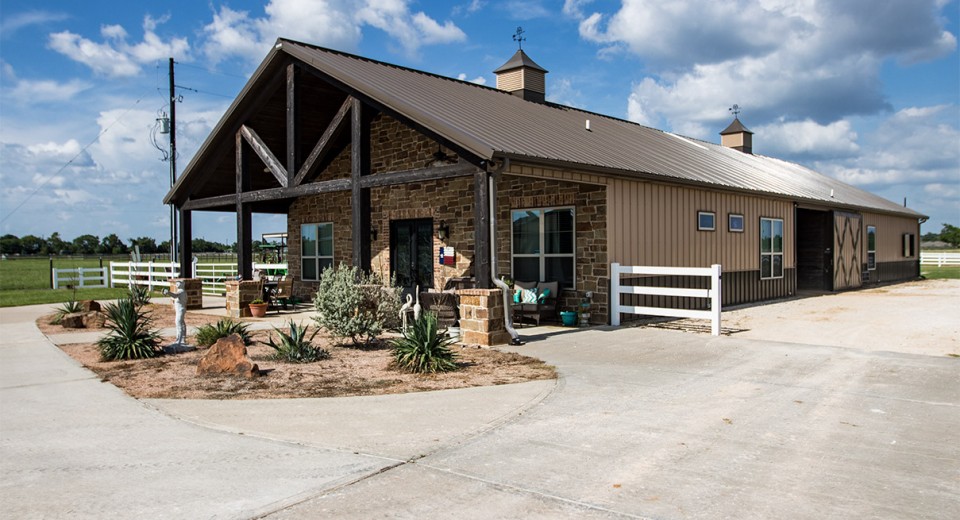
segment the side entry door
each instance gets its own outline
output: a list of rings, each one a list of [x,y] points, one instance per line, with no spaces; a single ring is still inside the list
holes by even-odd
[[[396,281],[403,289],[403,294],[412,294],[417,286],[423,291],[434,286],[433,255],[433,219],[412,219],[410,220],[395,220],[390,222],[390,251],[391,275],[396,277]]]

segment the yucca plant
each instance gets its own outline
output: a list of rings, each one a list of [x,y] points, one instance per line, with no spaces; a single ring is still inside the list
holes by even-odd
[[[71,299],[70,301],[65,302],[56,310],[51,322],[51,324],[59,325],[67,314],[82,312],[83,308],[80,302]]]
[[[393,353],[397,365],[400,369],[416,373],[431,373],[452,371],[458,369],[455,353],[448,347],[457,341],[449,336],[444,331],[440,330],[436,314],[431,312],[425,312],[403,333],[403,337],[392,340]]]
[[[214,344],[218,340],[233,334],[238,334],[243,340],[244,344],[249,345],[252,343],[248,328],[248,324],[235,321],[229,318],[222,318],[215,324],[210,324],[204,325],[198,328],[196,334],[196,342],[198,346],[207,347]]]
[[[149,287],[138,285],[131,285],[129,288],[129,298],[137,307],[143,306],[149,303],[151,298]]]
[[[278,337],[276,343],[272,335],[268,337],[268,341],[262,343],[269,346],[275,350],[274,359],[295,363],[305,363],[317,361],[328,358],[329,354],[325,349],[312,345],[313,339],[319,331],[319,327],[307,338],[309,327],[289,320],[288,326],[289,333],[274,327]]]
[[[119,299],[116,304],[108,304],[103,308],[106,315],[105,326],[109,330],[108,334],[97,342],[103,361],[149,358],[159,354],[160,335],[150,328],[152,320],[150,315],[134,302],[132,298]]]

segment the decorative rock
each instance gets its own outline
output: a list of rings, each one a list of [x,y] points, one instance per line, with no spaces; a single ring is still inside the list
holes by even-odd
[[[259,368],[247,355],[247,350],[241,337],[236,333],[217,341],[200,360],[197,369],[197,375],[233,375],[245,377],[251,379],[260,376]]]
[[[97,301],[93,300],[86,300],[80,302],[81,307],[84,312],[101,311],[101,305]]]
[[[85,313],[81,312],[77,312],[64,315],[61,320],[60,325],[65,328],[84,328],[84,321]]]
[[[106,315],[99,311],[95,310],[93,311],[83,313],[82,323],[85,328],[96,329],[103,328],[105,323]]]

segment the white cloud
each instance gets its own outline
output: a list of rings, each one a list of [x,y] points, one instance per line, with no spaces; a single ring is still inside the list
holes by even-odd
[[[156,26],[167,18],[157,20],[146,15],[143,23],[144,33],[143,41],[132,45],[127,42],[128,32],[120,25],[105,25],[101,27],[101,36],[107,41],[98,43],[74,33],[67,31],[50,34],[49,47],[73,60],[88,66],[96,73],[111,77],[119,77],[134,76],[140,73],[142,64],[171,56],[181,60],[189,60],[190,47],[186,38],[175,38],[165,41],[154,32]]]
[[[12,36],[13,33],[22,28],[33,25],[37,25],[64,20],[68,17],[65,13],[35,10],[4,17],[0,24],[0,36],[5,37]]]
[[[203,28],[205,36],[204,52],[214,63],[236,55],[254,62],[262,59],[265,49],[279,37],[309,42],[318,45],[350,51],[356,50],[361,39],[363,26],[370,26],[389,34],[400,46],[405,55],[415,56],[420,46],[465,41],[466,34],[450,20],[441,23],[422,12],[411,13],[408,0],[272,0],[264,7],[264,16],[256,17],[245,11],[235,11],[223,5],[214,15],[214,20]]]
[[[466,73],[460,73],[456,78],[462,81],[468,81],[480,85],[486,85],[487,81],[485,77],[481,76],[476,77],[472,79],[467,79],[468,77]]]
[[[76,79],[60,83],[53,80],[17,80],[12,89],[8,91],[9,97],[23,104],[33,104],[70,101],[78,94],[91,88],[92,84]]]
[[[755,134],[762,137],[760,144],[763,154],[774,156],[791,156],[796,157],[833,158],[854,156],[860,152],[860,147],[857,142],[858,134],[853,130],[850,122],[846,120],[836,121],[824,126],[808,119],[803,121],[787,122],[780,124],[771,124],[753,128]]]

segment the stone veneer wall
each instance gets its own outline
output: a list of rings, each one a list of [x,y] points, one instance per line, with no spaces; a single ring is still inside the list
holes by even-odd
[[[575,284],[577,290],[564,290],[558,301],[562,309],[574,310],[589,291],[593,292],[590,321],[594,324],[605,324],[608,318],[609,270],[607,263],[607,249],[606,226],[607,211],[605,186],[526,176],[504,175],[498,183],[497,208],[498,276],[509,276],[511,269],[511,247],[512,241],[511,210],[574,206],[576,227]]]
[[[350,265],[352,260],[351,209],[350,192],[338,192],[304,197],[294,200],[288,211],[288,274],[294,278],[293,291],[294,295],[303,301],[311,301],[317,290],[318,282],[303,281],[301,277],[301,224],[332,222],[333,226],[333,243],[334,265],[344,263]]]
[[[246,281],[229,280],[225,282],[226,296],[226,315],[233,318],[250,317],[249,304],[255,299],[263,297],[261,290],[261,285],[259,281],[245,280]]]
[[[502,293],[500,289],[467,289],[456,292],[460,298],[460,313],[461,343],[489,346],[508,343],[510,339],[509,333],[505,330]]]

